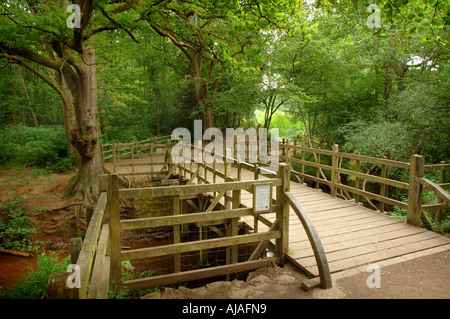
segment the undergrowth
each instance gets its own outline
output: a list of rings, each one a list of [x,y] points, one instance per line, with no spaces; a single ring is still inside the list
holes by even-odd
[[[41,241],[32,241],[31,236],[36,230],[34,221],[30,217],[30,213],[40,213],[48,210],[44,207],[32,207],[26,203],[37,199],[39,195],[30,193],[23,195],[19,193],[19,189],[30,184],[33,180],[46,178],[40,170],[32,170],[29,174],[23,177],[9,176],[0,181],[0,198],[2,199],[0,203],[0,249],[6,249],[26,251],[37,251],[38,245],[44,243]]]
[[[53,252],[45,253],[44,251],[39,255],[37,257],[36,263],[38,268],[35,270],[30,266],[25,277],[17,282],[15,288],[8,292],[10,299],[44,299],[47,295],[48,282],[50,275],[54,272],[65,272],[70,262],[70,255],[60,261],[58,252]]]

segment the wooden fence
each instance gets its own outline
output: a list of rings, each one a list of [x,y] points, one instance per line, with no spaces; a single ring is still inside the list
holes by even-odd
[[[113,173],[116,173],[118,168],[123,167],[131,167],[131,172],[117,174],[120,176],[132,176],[132,178],[139,175],[148,175],[152,180],[161,173],[161,170],[156,172],[155,167],[163,164],[163,170],[167,164],[167,159],[169,147],[167,146],[171,145],[170,136],[163,136],[130,143],[120,143],[114,142],[110,144],[102,145],[103,162],[112,161]],[[142,172],[136,172],[137,168],[142,166],[150,168]],[[129,159],[129,163],[123,163],[123,159]],[[149,161],[145,162],[140,161],[141,157]]]
[[[364,196],[368,201],[375,200],[379,202],[379,211],[384,212],[389,204],[407,210],[407,223],[418,226],[422,220],[427,225],[427,222],[421,211],[437,211],[437,218],[440,222],[442,209],[449,207],[449,194],[444,190],[450,188],[450,183],[445,182],[445,171],[450,169],[450,164],[440,163],[442,164],[425,165],[423,156],[413,155],[409,163],[355,154],[340,152],[338,145],[333,145],[332,150],[325,150],[307,147],[298,144],[294,141],[282,140],[280,144],[280,159],[291,165],[296,164],[300,166],[299,170],[290,171],[302,184],[307,180],[314,182],[314,187],[319,188],[321,184],[329,187],[331,196],[338,196],[340,191],[343,197],[347,199],[352,198],[357,204]],[[422,205],[422,191],[433,191],[438,197],[438,203],[434,204]],[[423,177],[425,171],[440,171],[440,180],[438,184],[434,183]],[[408,201],[404,202],[392,197],[393,189],[406,190],[408,195]],[[388,173],[390,169],[396,169],[402,171],[404,176],[409,176],[408,182],[397,179]],[[360,171],[363,164],[378,168],[379,176],[374,173]],[[378,185],[379,193],[372,192],[365,189],[366,181]],[[344,184],[342,176],[350,177],[355,180],[352,184]],[[342,168],[343,160],[352,161],[351,169]],[[315,169],[315,175],[305,173],[305,166]],[[306,159],[307,153],[313,161]],[[329,164],[323,164],[324,158]]]
[[[279,146],[279,159],[291,166],[291,173],[299,182],[304,183],[309,180],[316,189],[323,185],[329,188],[331,195],[353,200],[358,204],[363,197],[374,209],[378,209],[382,212],[390,210],[390,206],[395,206],[407,210],[407,222],[413,225],[419,226],[421,221],[429,228],[428,222],[422,213],[424,211],[436,211],[436,221],[440,222],[443,209],[448,208],[448,193],[444,191],[450,188],[450,183],[446,183],[445,172],[450,169],[450,165],[443,162],[440,164],[426,165],[420,159],[416,164],[416,155],[412,156],[410,162],[405,162],[341,152],[338,145],[333,145],[331,150],[306,147],[288,139],[281,139]],[[159,138],[150,139],[133,143],[111,145],[111,155],[106,158],[113,160],[113,172],[116,172],[116,167],[131,167],[131,172],[118,174],[122,175],[149,175],[153,179],[159,175],[164,169],[170,170],[170,153],[173,142],[168,141],[169,135]],[[215,171],[216,160],[210,166],[203,163],[197,164],[198,173],[192,171],[192,160],[187,168],[185,164],[180,171],[185,175],[189,173],[191,184],[196,179],[198,183],[206,182],[199,170],[204,170],[205,174],[212,173],[215,181],[216,176],[223,178],[220,172]],[[244,145],[238,145],[237,137],[234,141],[232,154],[228,154],[228,158],[238,158],[238,153],[243,147],[243,159],[241,166],[251,170],[253,166],[264,168],[264,164],[258,163],[248,166],[243,163],[250,160],[250,148],[257,149],[259,144],[253,145],[247,138]],[[440,183],[432,183],[422,180],[420,190],[414,191],[416,184],[416,178],[423,178],[423,173],[429,171],[440,171]],[[422,205],[422,194],[426,191],[432,191],[437,195],[438,203]],[[141,156],[150,156],[150,163],[135,163],[134,160],[141,149],[151,150]],[[135,173],[135,168],[144,165],[150,166],[150,172]],[[400,200],[398,195],[402,190],[408,197],[407,201]],[[129,163],[114,164],[124,158],[130,159]],[[372,184],[375,191],[368,190],[366,186],[368,182]],[[192,146],[192,158],[195,157],[197,146]],[[351,163],[350,168],[343,168],[343,161]],[[308,174],[304,168],[314,169],[314,174]],[[365,172],[361,169],[365,166],[369,166],[373,169]],[[159,159],[155,154],[164,154],[164,160]],[[402,176],[409,177],[402,180],[398,178],[400,171]],[[391,174],[390,170],[397,170],[397,174]],[[160,164],[158,172],[153,168]],[[418,165],[423,165],[415,169],[410,169]],[[371,203],[374,199],[378,205]],[[350,178],[353,183],[347,183]],[[225,154],[225,147],[221,153]],[[296,171],[293,167],[300,167]],[[175,171],[171,170],[169,175]]]

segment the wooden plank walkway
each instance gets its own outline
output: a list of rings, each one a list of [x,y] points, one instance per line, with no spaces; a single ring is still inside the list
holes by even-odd
[[[333,275],[344,273],[359,267],[374,263],[393,264],[416,257],[421,257],[445,250],[450,250],[450,238],[438,234],[424,229],[411,226],[399,220],[361,206],[352,202],[332,197],[328,194],[299,183],[291,181],[290,191],[304,207],[311,219],[321,239],[329,264],[330,270]],[[319,275],[312,249],[306,234],[300,221],[291,207],[290,212],[289,235],[289,252],[288,259],[295,265],[310,275],[315,277]],[[243,206],[252,207],[252,194],[244,191],[241,196]],[[254,173],[244,169],[242,169],[242,180],[254,180]],[[263,214],[272,223],[275,219],[275,214]],[[253,217],[243,220],[253,227]],[[266,231],[268,227],[259,222],[260,231]],[[233,167],[231,171],[232,178],[237,176],[237,169]],[[217,164],[217,170],[223,172],[223,164]],[[212,174],[208,171],[207,180],[212,183]],[[218,176],[216,182],[224,182]]]

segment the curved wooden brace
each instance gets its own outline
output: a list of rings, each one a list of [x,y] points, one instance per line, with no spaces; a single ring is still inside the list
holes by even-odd
[[[431,188],[432,191],[436,193],[436,195],[440,198],[446,203],[449,208],[450,206],[450,195],[441,187],[437,184],[426,178],[422,177],[423,178],[417,178],[416,176],[416,182],[418,182],[424,186]]]
[[[320,281],[321,288],[326,289],[331,288],[332,286],[331,276],[327,259],[320,239],[306,211],[297,199],[291,194],[287,192],[283,192],[282,196],[289,204],[292,207],[299,218],[306,232],[314,253],[317,265],[319,271]]]

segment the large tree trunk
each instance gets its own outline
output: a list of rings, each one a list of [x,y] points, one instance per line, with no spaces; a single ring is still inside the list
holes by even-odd
[[[210,103],[206,103],[208,104],[204,107],[204,113],[205,129],[211,128],[216,126],[215,125],[214,116],[212,110],[212,106]]]
[[[79,156],[74,146],[71,142],[70,134],[72,130],[76,127],[76,122],[75,111],[73,105],[74,105],[74,101],[72,93],[65,83],[65,81],[60,76],[61,81],[60,83],[62,91],[63,91],[67,98],[70,103],[67,105],[61,100],[62,106],[62,114],[64,123],[65,131],[68,143],[68,156],[74,156],[75,160],[75,164],[79,164]]]
[[[103,173],[101,153],[97,123],[97,87],[95,57],[95,51],[93,47],[85,47],[83,54],[83,63],[77,66],[78,80],[78,105],[75,110],[77,123],[77,127],[71,131],[71,142],[77,150],[81,157],[79,170],[76,182],[68,194],[76,197],[80,196],[84,199],[88,198],[92,195],[97,196],[99,193],[99,174]]]
[[[193,74],[194,84],[197,102],[202,110],[204,119],[204,128],[207,129],[215,126],[214,117],[212,110],[212,103],[204,103],[207,95],[207,90],[206,85],[207,85],[201,75],[202,65],[202,56],[199,54],[194,54],[191,60],[191,65],[193,70]]]
[[[66,136],[68,147],[68,156],[75,156],[75,164],[78,165],[79,161],[78,155],[74,147],[71,142],[70,134],[72,130],[76,127],[76,120],[74,106],[74,98],[70,89],[66,83],[65,79],[66,78],[62,76],[62,72],[69,67],[67,65],[60,70],[50,69],[49,70],[52,77],[57,86],[61,89],[66,99],[66,101],[61,97],[61,103],[62,113]],[[44,47],[47,54],[50,59],[56,60],[53,50],[50,45],[46,44]]]

